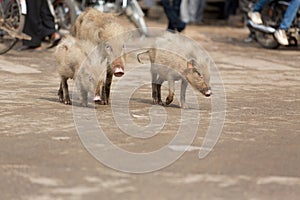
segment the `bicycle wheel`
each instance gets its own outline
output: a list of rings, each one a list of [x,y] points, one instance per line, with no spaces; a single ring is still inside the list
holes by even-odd
[[[18,42],[17,35],[22,33],[24,25],[25,20],[25,16],[22,13],[21,5],[19,0],[0,0],[0,55],[5,53],[8,51]]]

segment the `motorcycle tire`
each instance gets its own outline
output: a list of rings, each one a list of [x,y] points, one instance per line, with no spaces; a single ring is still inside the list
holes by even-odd
[[[70,30],[73,24],[74,24],[79,12],[79,6],[78,6],[76,1],[72,0],[65,0],[61,1],[58,1],[53,5],[58,23],[58,28],[61,29]]]
[[[258,43],[263,47],[269,49],[276,49],[281,45],[275,40],[277,39],[275,39],[273,34],[263,33],[264,32],[255,31],[255,36],[257,40]]]
[[[284,5],[280,4],[279,3],[275,1],[269,5],[264,8],[262,12],[262,18],[265,25],[268,26],[272,27],[276,29],[280,26],[280,24],[283,19],[285,12],[285,10],[288,8]],[[277,49],[280,45],[277,41],[273,34],[265,33],[257,31],[255,31],[256,38],[259,44],[263,47],[269,49]]]
[[[133,23],[136,27],[137,28],[138,28],[140,33],[146,36],[148,35],[148,28],[144,19],[143,15],[138,12],[142,12],[138,10],[141,9],[136,7],[137,6],[139,6],[133,3],[132,3],[128,5],[125,10],[126,15]]]

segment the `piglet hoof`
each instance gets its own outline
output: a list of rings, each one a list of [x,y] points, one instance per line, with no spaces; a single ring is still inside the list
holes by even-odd
[[[180,106],[182,107],[180,108],[187,109],[190,107],[185,103],[184,103]]]
[[[58,100],[60,103],[64,103],[64,99],[61,97],[59,97]]]
[[[155,105],[159,105],[163,106],[163,102],[162,101],[157,99],[153,99],[153,104]]]
[[[72,105],[72,104],[71,100],[65,100],[64,103],[66,105]]]
[[[173,101],[173,97],[172,99],[168,97],[166,99],[166,105],[168,105]]]
[[[101,105],[108,105],[108,101],[106,100],[102,100],[98,103]]]

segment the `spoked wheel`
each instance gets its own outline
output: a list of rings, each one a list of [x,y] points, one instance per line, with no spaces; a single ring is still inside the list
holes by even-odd
[[[5,53],[11,49],[18,41],[22,36],[23,26],[24,28],[25,17],[21,12],[21,5],[19,1],[20,0],[0,0],[0,55]]]
[[[70,30],[75,21],[80,10],[77,2],[73,0],[59,0],[61,1],[56,1],[53,6],[54,7],[54,11],[57,18],[57,23],[59,27],[57,28],[61,29]]]

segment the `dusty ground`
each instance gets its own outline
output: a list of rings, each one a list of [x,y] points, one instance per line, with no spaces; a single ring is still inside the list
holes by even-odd
[[[242,41],[247,35],[247,30],[225,27],[203,26],[189,26],[184,34],[199,42],[208,52],[215,62],[222,77],[226,93],[226,117],[222,134],[212,152],[204,159],[198,159],[198,150],[203,141],[208,124],[210,108],[208,99],[200,97],[202,118],[192,149],[171,165],[163,169],[150,173],[137,175],[119,172],[103,165],[87,152],[80,140],[76,130],[71,106],[66,106],[57,102],[57,91],[59,79],[55,70],[55,61],[52,50],[40,53],[20,52],[14,50],[1,56],[0,65],[1,92],[0,101],[1,105],[0,150],[0,199],[6,200],[15,199],[37,200],[120,199],[212,199],[226,199],[231,200],[249,199],[253,200],[264,199],[300,199],[300,145],[300,95],[299,90],[300,86],[299,49],[281,48],[277,50],[264,50],[256,44],[246,44]],[[177,101],[169,107],[165,108],[169,120],[164,131],[160,134],[147,140],[136,139],[124,134],[114,125],[110,106],[96,106],[96,112],[108,137],[119,147],[138,153],[152,151],[168,143],[177,131],[176,117],[180,111]],[[137,124],[146,125],[149,121],[148,111],[151,106],[150,85],[146,85],[135,92],[130,102],[131,113]],[[163,23],[149,21],[149,26],[166,27]],[[119,160],[116,156],[113,160]]]

